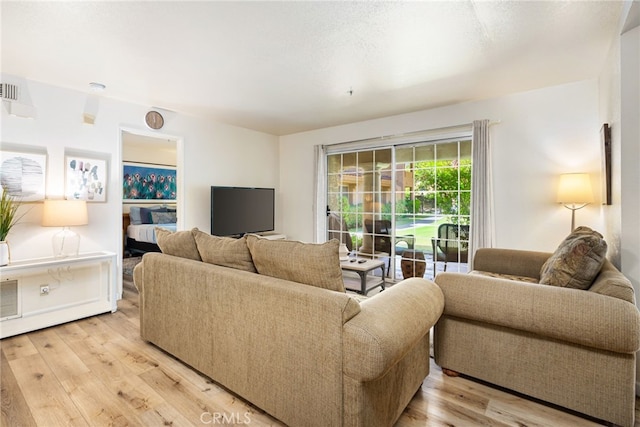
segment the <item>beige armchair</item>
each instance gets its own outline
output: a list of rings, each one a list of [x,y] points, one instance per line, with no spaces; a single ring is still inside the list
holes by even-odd
[[[607,260],[588,290],[537,284],[542,266],[551,254],[547,253],[498,249],[479,249],[474,259],[475,271],[469,274],[441,273],[434,279],[445,295],[445,310],[434,330],[435,361],[441,368],[464,374],[622,426],[634,426],[636,354],[640,347],[640,314],[637,309],[632,284]]]

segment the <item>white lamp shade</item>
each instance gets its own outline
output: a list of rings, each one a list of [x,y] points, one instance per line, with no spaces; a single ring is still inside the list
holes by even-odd
[[[42,221],[42,226],[62,227],[77,226],[88,224],[88,215],[86,201],[82,200],[45,200],[44,205]]]
[[[571,173],[560,175],[558,190],[557,201],[564,204],[580,204],[593,203],[594,201],[593,193],[589,174],[583,173]]]

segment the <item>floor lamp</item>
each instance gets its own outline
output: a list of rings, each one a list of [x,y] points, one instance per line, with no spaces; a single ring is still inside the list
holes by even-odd
[[[593,193],[589,174],[583,173],[571,173],[560,175],[558,190],[557,201],[572,211],[571,222],[571,232],[575,227],[575,211],[584,207],[588,204],[594,202]]]
[[[55,258],[76,257],[79,252],[80,236],[68,227],[84,225],[88,224],[88,217],[86,201],[82,200],[45,200],[44,205],[42,221],[42,226],[58,227],[62,227],[61,231],[54,234],[52,241],[53,249]]]

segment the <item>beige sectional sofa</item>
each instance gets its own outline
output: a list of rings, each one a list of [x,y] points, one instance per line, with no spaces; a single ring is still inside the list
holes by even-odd
[[[434,331],[435,362],[442,367],[461,373],[622,426],[634,426],[636,352],[640,347],[640,316],[636,307],[632,284],[608,261],[604,259],[594,281],[584,290],[538,283],[544,265],[553,267],[548,253],[498,249],[481,249],[476,252],[472,274],[440,273],[435,280],[445,295],[445,310]],[[587,270],[583,265],[577,265],[577,275]],[[581,249],[573,247],[573,253],[579,253]]]
[[[226,240],[194,230],[190,232],[158,233],[158,243],[164,253],[147,253],[134,271],[134,281],[140,293],[140,330],[143,337],[290,426],[392,426],[429,373],[429,330],[442,313],[444,301],[440,289],[432,282],[420,278],[407,279],[376,295],[361,301],[343,291],[337,240],[317,245],[286,241],[270,241],[253,237]]]

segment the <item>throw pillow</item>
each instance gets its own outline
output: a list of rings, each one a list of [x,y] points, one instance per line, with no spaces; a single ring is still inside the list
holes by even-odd
[[[339,241],[335,239],[321,244],[316,244],[285,240],[267,240],[250,234],[247,238],[247,242],[257,273],[340,292],[345,292],[339,257]]]
[[[175,256],[201,261],[201,259],[192,231],[178,231],[174,232],[160,227],[155,227],[156,241],[162,253]]]
[[[153,224],[151,214],[153,212],[167,212],[167,208],[165,207],[155,207],[151,208],[142,208],[140,209],[140,213],[141,223],[144,224]]]
[[[601,234],[587,227],[582,226],[577,228],[563,241],[552,255],[541,268],[540,279],[540,284],[544,284],[579,289],[588,289],[599,272],[605,260],[607,245]]]
[[[151,218],[152,224],[176,224],[177,220],[176,212],[161,212],[151,211]]]
[[[237,239],[229,237],[221,237],[208,234],[196,229],[192,231],[200,256],[204,262],[208,263],[247,271],[252,272],[256,272],[246,241],[245,237]]]

